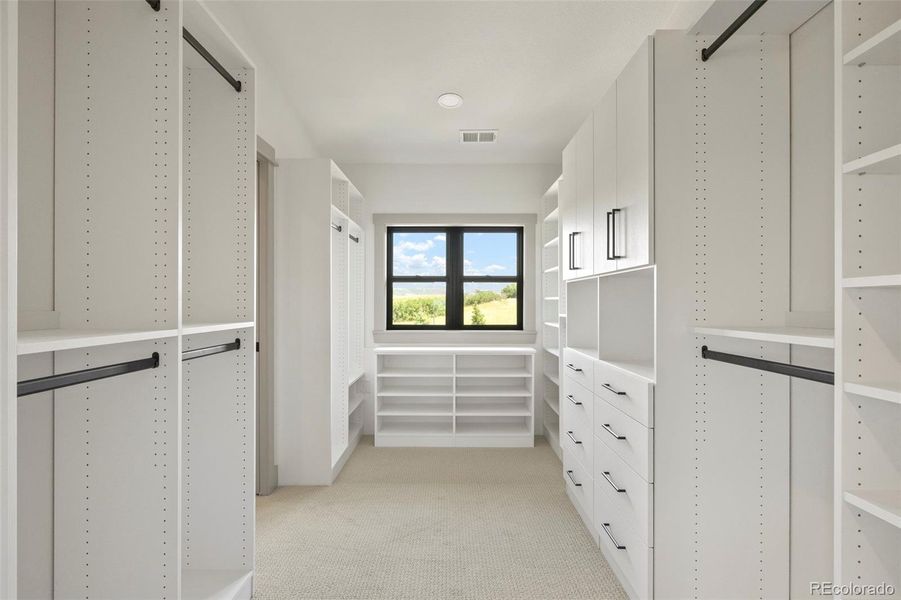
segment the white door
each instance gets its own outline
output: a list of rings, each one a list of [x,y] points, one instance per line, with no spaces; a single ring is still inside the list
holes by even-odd
[[[617,95],[615,82],[595,110],[594,117],[594,273],[603,273],[615,270],[618,265],[611,244],[611,229],[617,205]]]
[[[558,199],[562,236],[560,242],[563,246],[561,248],[561,263],[560,267],[564,280],[578,276],[578,272],[572,268],[574,259],[573,242],[578,225],[578,220],[576,198],[576,138],[574,137],[563,150],[562,159],[562,177],[560,182]]]
[[[653,211],[653,66],[652,38],[648,38],[629,62],[617,80],[616,124],[617,154],[616,166],[617,180],[616,186],[617,200],[616,212],[611,224],[611,247],[617,256],[617,270],[647,265],[652,261],[653,251],[652,219]]]
[[[575,253],[573,264],[576,278],[593,274],[594,242],[594,128],[593,116],[589,115],[576,134],[576,186],[577,226],[573,242]]]

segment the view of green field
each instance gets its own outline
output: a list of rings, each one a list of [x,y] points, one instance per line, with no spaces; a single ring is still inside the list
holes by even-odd
[[[517,321],[517,304],[515,283],[511,285],[500,293],[491,291],[476,290],[464,296],[464,325],[515,325]],[[445,296],[434,295],[406,295],[394,297],[392,307],[392,323],[396,325],[444,325],[446,317]]]

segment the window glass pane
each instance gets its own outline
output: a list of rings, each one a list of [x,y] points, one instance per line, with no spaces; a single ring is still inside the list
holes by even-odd
[[[394,282],[392,286],[392,324],[397,325],[444,325],[446,321],[446,284],[442,282]]]
[[[446,272],[446,235],[442,232],[393,232],[393,276],[412,276],[421,275],[444,276]]]
[[[511,277],[517,275],[517,234],[512,232],[465,232],[463,236],[464,254],[464,276],[506,276]]]
[[[493,283],[469,282],[464,284],[464,325],[480,325],[484,326],[499,325],[517,325],[517,283]]]

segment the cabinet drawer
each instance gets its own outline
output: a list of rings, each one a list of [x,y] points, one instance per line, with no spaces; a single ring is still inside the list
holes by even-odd
[[[598,504],[595,520],[599,538],[599,544],[604,548],[606,555],[612,557],[630,586],[632,587],[638,598],[645,599],[653,598],[653,549],[644,544],[637,532],[626,524],[613,509],[602,502]]]
[[[595,400],[594,395],[587,389],[581,385],[575,382],[567,376],[564,376],[563,383],[563,393],[560,399],[561,413],[562,418],[568,422],[570,419],[580,421],[592,428]]]
[[[574,500],[578,503],[578,507],[582,514],[588,520],[587,524],[590,530],[594,530],[594,482],[589,473],[565,447],[562,452],[564,471],[563,475],[566,487]]]
[[[592,390],[594,383],[594,359],[571,349],[565,347],[564,352],[564,359],[563,372],[574,381],[580,384],[589,390]]]
[[[580,406],[574,405],[567,399],[562,407],[562,426],[560,434],[560,445],[567,450],[579,461],[589,474],[593,474],[594,454],[594,448],[595,442],[591,417],[586,418],[585,412]]]
[[[653,427],[653,409],[654,383],[601,361],[597,361],[594,368],[594,393],[633,418],[648,427]]]
[[[597,437],[610,448],[627,464],[647,481],[653,482],[653,430],[648,428],[599,397],[595,397],[594,431]]]
[[[615,510],[629,526],[635,529],[639,536],[647,546],[653,547],[653,485],[646,481],[633,470],[614,452],[604,443],[598,439],[595,444],[594,476],[596,505],[602,502]]]

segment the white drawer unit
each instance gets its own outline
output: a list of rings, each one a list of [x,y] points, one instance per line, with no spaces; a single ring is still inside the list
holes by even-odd
[[[594,432],[597,437],[617,454],[620,458],[640,475],[648,481],[653,482],[653,430],[646,427],[631,417],[600,398],[595,398]]]
[[[654,384],[648,380],[603,361],[596,361],[594,368],[594,392],[609,403],[648,427],[653,427],[653,410]]]
[[[592,390],[594,383],[594,364],[596,361],[590,357],[568,348],[564,352],[564,359],[563,372],[574,381],[580,384],[589,390]]]
[[[560,439],[561,446],[569,451],[586,469],[589,473],[593,473],[594,455],[594,447],[595,443],[592,424],[591,413],[582,409],[581,405],[576,405],[568,401],[563,407],[563,426]]]
[[[596,512],[602,502],[614,508],[633,527],[648,546],[653,546],[653,485],[644,479],[630,467],[611,449],[599,438],[594,445],[594,469]]]
[[[653,549],[648,547],[635,528],[618,512],[615,504],[607,502],[608,495],[604,495],[596,507],[595,519],[600,545],[604,553],[615,565],[629,587],[633,597],[644,599],[653,598]]]
[[[591,472],[584,468],[578,460],[564,447],[562,451],[563,457],[563,474],[566,488],[569,495],[592,535],[596,535],[596,529],[594,521],[594,484]]]
[[[594,403],[594,395],[586,388],[579,384],[574,382],[570,377],[564,376],[563,387],[563,396],[559,403],[567,408],[561,410],[563,419],[576,419],[586,423],[590,426],[589,427],[593,426]]]

